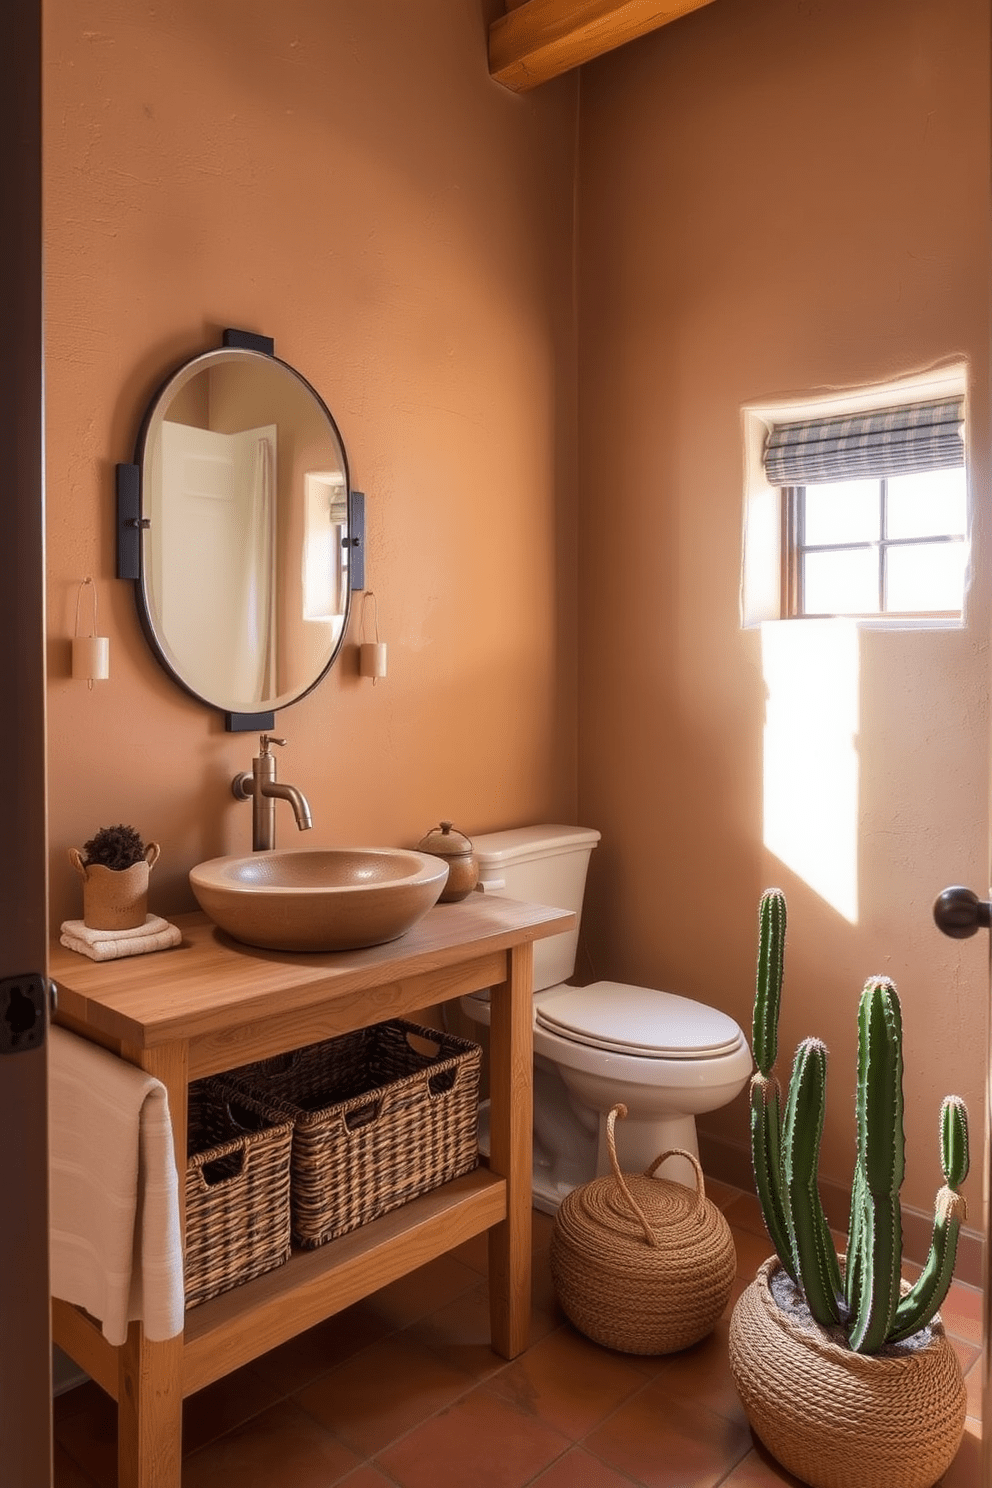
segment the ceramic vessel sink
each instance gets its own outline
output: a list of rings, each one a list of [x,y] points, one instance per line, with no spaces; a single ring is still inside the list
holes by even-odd
[[[263,948],[291,951],[320,952],[356,949],[388,942],[402,936],[435,904],[445,884],[448,866],[440,857],[405,849],[305,848],[220,857],[199,864],[189,872],[190,884],[201,909],[221,928],[240,942]]]

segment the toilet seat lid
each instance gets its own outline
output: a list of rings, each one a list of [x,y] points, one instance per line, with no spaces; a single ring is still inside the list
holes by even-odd
[[[735,1052],[743,1042],[743,1034],[733,1019],[719,1010],[673,993],[603,981],[580,988],[563,987],[561,991],[541,999],[535,1009],[537,1024],[562,1038],[622,1054],[681,1060],[717,1058]]]

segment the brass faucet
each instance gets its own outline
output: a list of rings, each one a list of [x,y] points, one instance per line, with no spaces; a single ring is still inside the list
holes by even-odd
[[[298,828],[302,831],[312,828],[311,810],[307,799],[297,787],[279,782],[276,778],[276,759],[269,751],[269,745],[285,746],[287,740],[264,733],[260,736],[259,754],[254,758],[252,772],[240,772],[232,782],[232,792],[237,800],[253,799],[252,821],[253,851],[269,851],[275,847],[275,802],[277,798],[289,801],[293,808]]]

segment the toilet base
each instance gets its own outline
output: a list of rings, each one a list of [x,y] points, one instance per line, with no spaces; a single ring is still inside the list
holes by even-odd
[[[549,1163],[543,1161],[535,1143],[534,1161],[532,1171],[532,1197],[533,1207],[543,1213],[554,1215],[567,1194],[588,1180],[578,1168],[567,1176],[560,1171],[553,1171]],[[488,1157],[490,1151],[489,1100],[480,1103],[479,1114],[479,1152]]]
[[[606,1113],[599,1114],[570,1100],[567,1085],[557,1067],[539,1056],[535,1059],[532,1189],[534,1208],[553,1215],[564,1197],[575,1188],[611,1171],[606,1135]],[[699,1156],[695,1122],[691,1115],[654,1115],[649,1120],[618,1120],[615,1131],[616,1149],[622,1172],[643,1173],[662,1152],[677,1149]],[[695,1170],[685,1158],[668,1158],[655,1175],[696,1187]],[[486,1157],[490,1152],[489,1102],[479,1103],[479,1148]]]

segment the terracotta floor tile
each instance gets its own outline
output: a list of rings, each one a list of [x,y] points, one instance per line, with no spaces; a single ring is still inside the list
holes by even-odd
[[[553,1428],[479,1388],[409,1433],[405,1438],[377,1455],[377,1464],[403,1488],[467,1488],[521,1488],[571,1446],[571,1442]]]
[[[53,1488],[93,1488],[93,1481],[77,1466],[57,1442],[54,1447],[53,1460]]]
[[[364,1458],[370,1456],[463,1394],[473,1383],[465,1373],[452,1367],[407,1333],[400,1333],[380,1341],[292,1397],[313,1417],[337,1435]]]
[[[116,1488],[117,1474],[117,1406],[95,1383],[89,1382],[77,1388],[87,1396],[86,1408],[56,1419],[54,1433],[55,1441],[95,1484],[97,1488]]]
[[[966,1431],[958,1454],[941,1481],[941,1488],[987,1488],[987,1484],[983,1484],[983,1472],[981,1438],[981,1428],[978,1423],[969,1419],[966,1423]]]
[[[738,1188],[706,1176],[705,1181],[705,1194],[720,1210],[725,1212],[727,1208],[736,1198],[740,1196],[742,1191]]]
[[[107,1399],[105,1394],[93,1381],[87,1381],[53,1398],[53,1420],[57,1437],[59,1425],[72,1416],[93,1408],[97,1398]]]
[[[258,1488],[327,1488],[360,1464],[360,1457],[288,1399],[274,1406],[183,1460],[182,1488]]]
[[[581,1447],[575,1447],[554,1462],[548,1469],[533,1480],[533,1488],[630,1488],[634,1481],[610,1467]]]
[[[482,1281],[473,1289],[414,1324],[406,1331],[446,1362],[478,1382],[507,1367],[507,1361],[492,1350],[488,1284]],[[536,1308],[532,1310],[530,1335],[531,1345],[558,1327],[557,1319]]]
[[[672,1398],[701,1403],[711,1410],[731,1421],[745,1425],[746,1419],[730,1370],[728,1347],[729,1319],[721,1319],[711,1334],[692,1347],[670,1357],[670,1363],[656,1375],[656,1385]]]
[[[952,1345],[957,1355],[963,1371],[968,1398],[967,1415],[977,1421],[981,1420],[982,1392],[982,1350],[976,1346],[951,1338]]]
[[[727,1419],[697,1402],[675,1397],[666,1389],[664,1373],[587,1437],[584,1445],[598,1457],[647,1488],[714,1488],[753,1446],[751,1433],[745,1424]]]
[[[624,1356],[598,1346],[567,1325],[545,1338],[495,1376],[485,1389],[550,1425],[577,1442],[638,1390],[645,1388],[644,1376],[629,1364]]]
[[[448,1253],[457,1260],[483,1275],[488,1275],[488,1238],[486,1232],[473,1237]]]
[[[554,1226],[554,1216],[535,1209],[532,1213],[532,1250],[535,1255],[547,1250],[550,1244]]]
[[[564,1320],[564,1314],[558,1302],[550,1268],[549,1254],[546,1250],[534,1254],[532,1268],[532,1281],[531,1290],[532,1306],[541,1310],[556,1318],[559,1322]]]
[[[255,1372],[251,1365],[233,1372],[186,1399],[183,1405],[183,1454],[187,1455],[276,1403],[281,1394]]]
[[[956,1281],[951,1286],[940,1313],[945,1329],[949,1335],[980,1346],[982,1337],[983,1296],[981,1289]]]
[[[367,1298],[364,1304],[370,1312],[395,1329],[400,1329],[435,1310],[478,1284],[478,1272],[445,1254],[381,1289]]]
[[[391,1329],[381,1318],[370,1311],[362,1302],[335,1315],[256,1359],[250,1367],[282,1395],[292,1394],[371,1344],[386,1336]]]
[[[339,1481],[336,1488],[394,1488],[394,1480],[385,1476],[371,1464],[366,1463]]]
[[[759,1235],[769,1243],[760,1204],[756,1195],[742,1192],[738,1190],[735,1196],[723,1211],[728,1222],[733,1228],[737,1228]]]
[[[782,1485],[788,1485],[792,1488],[802,1488],[800,1480],[796,1478],[770,1456],[762,1444],[756,1442],[753,1448],[729,1474],[721,1488],[778,1488]]]
[[[507,1361],[495,1353],[490,1344],[491,1335],[488,1284],[482,1281],[476,1287],[411,1326],[407,1331],[447,1363],[478,1382],[506,1366]]]
[[[748,1281],[752,1281],[760,1265],[774,1253],[774,1248],[767,1234],[763,1231],[759,1234],[731,1225],[737,1258],[737,1275],[743,1277]]]

